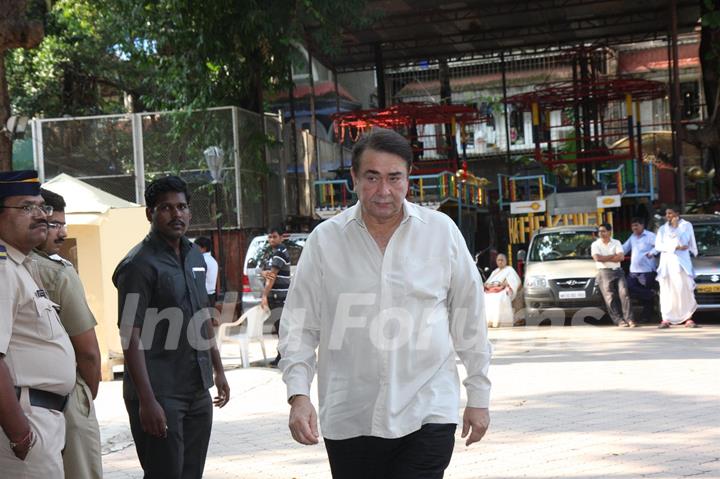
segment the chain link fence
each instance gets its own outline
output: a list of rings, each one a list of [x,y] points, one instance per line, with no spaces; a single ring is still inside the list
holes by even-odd
[[[290,214],[298,214],[292,204],[287,205],[286,180],[287,163],[290,153],[283,139],[283,128],[278,117],[268,115],[264,116],[234,107],[221,107],[198,111],[179,111],[32,120],[33,161],[44,182],[63,172],[123,199],[143,204],[145,183],[157,177],[169,174],[179,175],[188,183],[192,197],[193,215],[193,230],[214,229],[219,214],[225,228],[261,228],[280,223]],[[219,147],[224,153],[223,179],[217,204],[211,176],[206,164],[204,151],[211,146]]]

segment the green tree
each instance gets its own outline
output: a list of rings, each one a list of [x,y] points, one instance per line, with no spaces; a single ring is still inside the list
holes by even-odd
[[[0,19],[0,171],[12,169],[12,149],[11,138],[3,131],[11,112],[10,100],[5,68],[5,58],[11,49],[22,48],[28,49],[36,47],[43,39],[43,26],[41,22],[28,19],[28,6],[26,0],[0,0],[0,11],[2,15]]]

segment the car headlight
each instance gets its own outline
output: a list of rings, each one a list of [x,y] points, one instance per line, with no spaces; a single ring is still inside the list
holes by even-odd
[[[547,279],[543,276],[530,276],[526,278],[525,287],[530,288],[547,288],[548,284]]]

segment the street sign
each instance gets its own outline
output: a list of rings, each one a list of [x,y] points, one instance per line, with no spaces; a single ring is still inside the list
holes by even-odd
[[[608,195],[606,196],[599,196],[596,198],[597,204],[597,208],[600,209],[621,207],[621,195]]]
[[[535,200],[531,201],[510,202],[510,214],[517,214],[542,213],[546,211],[546,200]]]

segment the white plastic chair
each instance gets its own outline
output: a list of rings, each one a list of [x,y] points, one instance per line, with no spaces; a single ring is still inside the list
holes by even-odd
[[[224,323],[219,326],[218,335],[218,350],[222,352],[222,345],[226,343],[236,343],[239,347],[243,368],[249,367],[249,348],[250,342],[254,341],[259,342],[262,350],[263,358],[267,360],[263,334],[263,323],[270,317],[270,312],[259,305],[252,308],[246,312],[235,321],[231,323]],[[247,323],[245,331],[232,334],[231,328],[236,328],[246,321]]]

